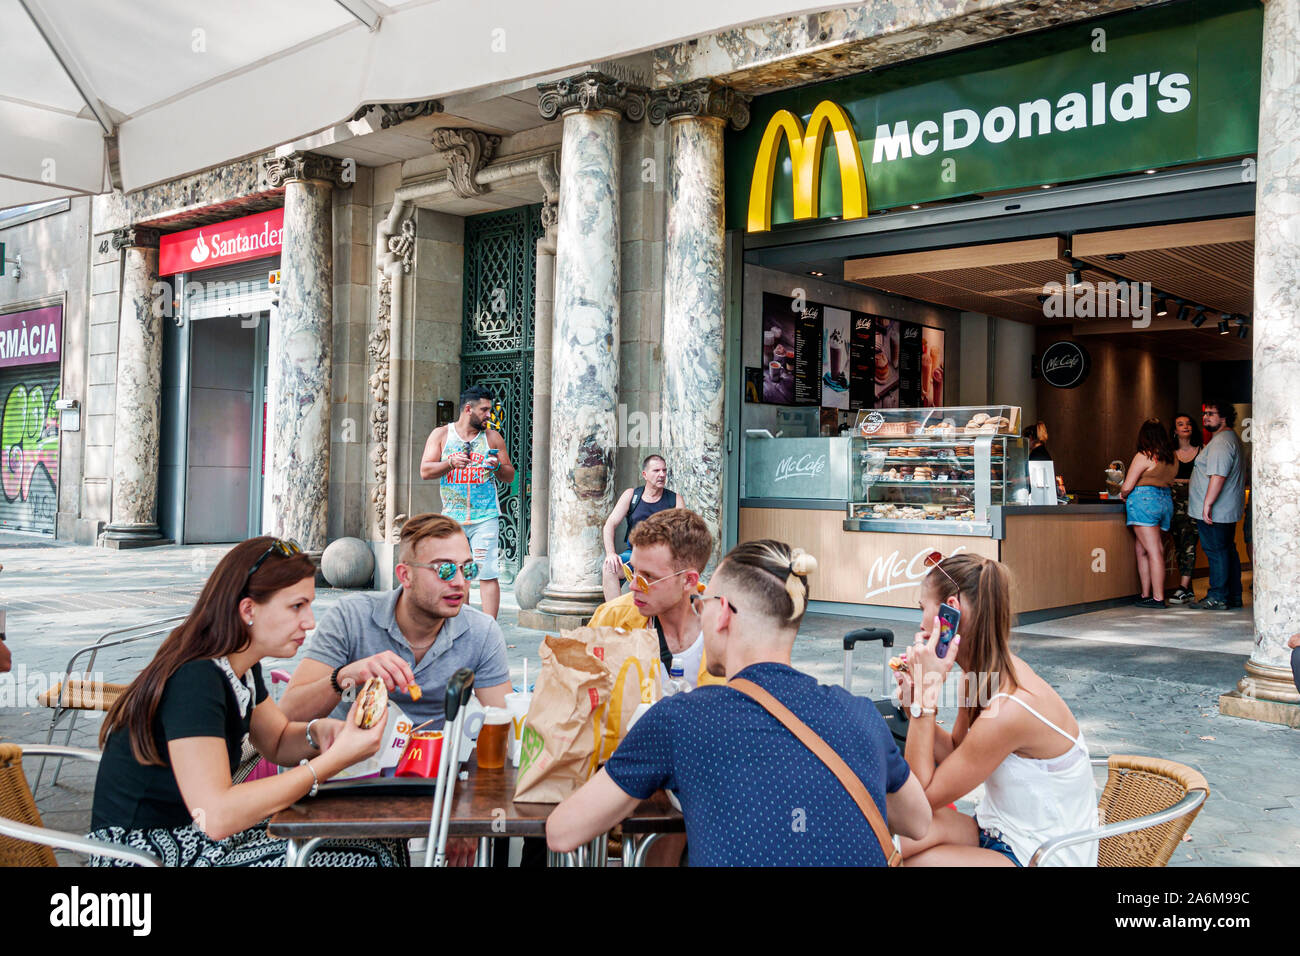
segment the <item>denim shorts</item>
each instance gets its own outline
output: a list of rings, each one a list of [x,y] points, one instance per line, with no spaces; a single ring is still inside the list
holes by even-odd
[[[1136,486],[1125,499],[1127,526],[1159,527],[1163,531],[1169,530],[1174,510],[1172,496],[1169,489],[1152,486]]]
[[[463,526],[472,550],[473,557],[479,569],[478,578],[482,580],[495,580],[499,578],[498,559],[499,516],[486,519]]]
[[[979,843],[980,848],[993,851],[1002,854],[1018,867],[1023,867],[1022,863],[1018,860],[1010,846],[1005,842],[1000,833],[980,828]]]

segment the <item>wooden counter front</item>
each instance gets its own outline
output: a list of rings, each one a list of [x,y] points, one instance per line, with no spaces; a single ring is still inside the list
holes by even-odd
[[[1138,594],[1140,589],[1133,535],[1126,525],[1123,510],[1092,514],[1070,513],[1058,515],[1016,515],[1008,508],[1005,524],[1005,537],[1001,544],[1001,560],[1011,569],[1014,580],[1013,606],[1016,613],[1115,599]]]
[[[844,531],[845,511],[771,508],[741,508],[739,515],[739,541],[773,538],[803,549],[818,559],[818,571],[809,580],[812,600],[912,608],[917,607],[920,582],[928,570],[924,564],[924,556],[937,549],[946,556],[963,550],[995,558],[999,555],[996,539],[956,535]]]
[[[947,556],[964,550],[1000,560],[1009,567],[1013,578],[1013,614],[1135,596],[1139,587],[1132,533],[1126,528],[1124,511],[1075,509],[1057,514],[1006,512],[1004,540],[959,535],[844,531],[844,511],[794,508],[742,507],[739,512],[739,541],[773,538],[804,549],[818,558],[818,572],[810,578],[811,598],[821,601],[906,608],[917,607],[919,584],[926,574],[924,556],[935,549]]]

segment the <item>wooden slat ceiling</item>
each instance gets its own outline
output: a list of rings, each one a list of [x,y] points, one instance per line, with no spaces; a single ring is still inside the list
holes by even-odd
[[[1057,237],[845,260],[844,279],[913,299],[1034,324],[1062,324],[1062,319],[1045,317],[1038,298],[1047,282],[1063,282],[1073,259],[1129,281],[1150,282],[1155,290],[1221,311],[1250,316],[1253,308],[1253,216],[1229,219],[1077,234],[1066,239]],[[1179,360],[1250,359],[1251,339],[1239,340],[1234,327],[1228,336],[1218,335],[1216,314],[1199,330],[1188,325],[1163,331],[1111,332],[1102,337]],[[1077,334],[1087,332],[1088,319],[1072,320]],[[1101,283],[1106,277],[1085,271],[1085,277]]]

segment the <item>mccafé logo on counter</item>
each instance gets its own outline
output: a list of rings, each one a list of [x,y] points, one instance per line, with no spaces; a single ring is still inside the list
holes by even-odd
[[[778,462],[775,472],[774,481],[781,481],[792,478],[813,478],[821,474],[826,469],[826,455],[816,457],[806,454],[798,458],[789,455]]]
[[[237,219],[162,236],[159,245],[159,277],[188,272],[262,258],[280,253],[282,249],[284,209],[280,208]]]

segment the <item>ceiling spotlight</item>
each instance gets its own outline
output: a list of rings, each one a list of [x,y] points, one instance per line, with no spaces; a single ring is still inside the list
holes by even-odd
[[[1186,321],[1190,312],[1190,308],[1187,303],[1186,303],[1181,300],[1176,300],[1178,304],[1178,309],[1176,317],[1179,321]]]
[[[818,271],[810,271],[808,274],[815,277],[823,277],[825,273]]]
[[[1125,253],[1109,253],[1111,254],[1106,254],[1105,258],[1109,261],[1121,261],[1125,259]]]
[[[1081,281],[1081,275],[1079,270],[1075,269],[1067,272],[1066,283],[1067,287],[1072,287],[1079,285]]]
[[[1156,315],[1159,317],[1165,317],[1168,313],[1168,300],[1161,296],[1158,300]]]
[[[1237,333],[1238,338],[1243,340],[1249,337],[1249,326],[1243,322],[1238,326]]]
[[[1155,173],[1157,171],[1154,169],[1147,169],[1146,171],[1145,169],[1145,174],[1150,175]]]
[[[1218,324],[1218,331],[1220,335],[1227,335],[1230,330],[1229,324],[1226,318],[1223,318]]]
[[[1191,323],[1193,327],[1199,328],[1206,322],[1206,311],[1203,307],[1198,310],[1196,315],[1192,318]]]
[[[911,209],[915,210],[920,208],[920,204],[911,204]]]
[[[1044,184],[1040,186],[1040,188],[1046,190],[1052,188],[1052,184]]]

